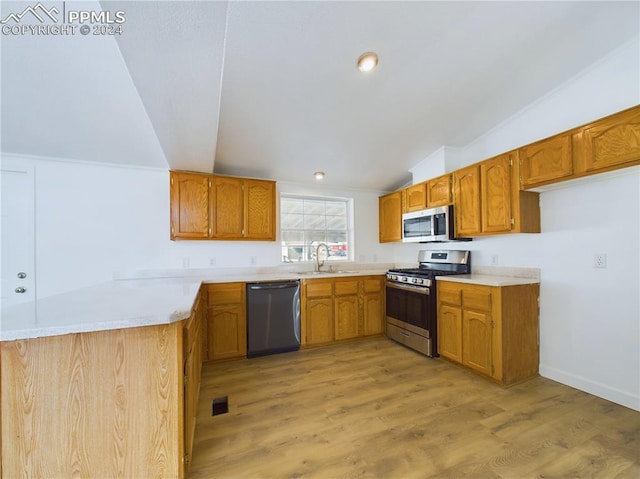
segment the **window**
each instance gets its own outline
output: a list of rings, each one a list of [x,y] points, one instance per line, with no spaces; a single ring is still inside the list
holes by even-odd
[[[347,198],[310,197],[282,194],[280,201],[280,220],[282,255],[282,262],[315,261],[316,249],[320,243],[326,243],[328,250],[328,261],[347,260],[353,257],[352,245],[352,218],[353,200]],[[323,254],[321,250],[321,259]]]

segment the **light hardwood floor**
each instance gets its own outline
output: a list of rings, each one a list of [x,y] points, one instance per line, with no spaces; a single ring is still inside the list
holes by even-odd
[[[194,451],[188,479],[213,478],[462,478],[640,478],[640,413],[541,377],[506,390],[441,359],[431,360],[382,337],[298,352],[216,364],[204,364]],[[211,400],[220,396],[229,396],[229,413],[211,417]]]

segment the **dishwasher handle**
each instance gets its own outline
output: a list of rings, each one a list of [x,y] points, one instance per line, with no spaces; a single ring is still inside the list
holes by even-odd
[[[300,282],[294,281],[292,282],[265,283],[251,283],[248,285],[249,289],[254,290],[269,290],[278,289],[297,288]]]

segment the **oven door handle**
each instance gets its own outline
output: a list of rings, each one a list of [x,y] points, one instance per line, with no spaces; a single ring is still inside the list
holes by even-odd
[[[408,285],[401,284],[397,283],[387,282],[386,285],[388,287],[397,289],[411,292],[424,295],[430,295],[430,289],[427,287]]]

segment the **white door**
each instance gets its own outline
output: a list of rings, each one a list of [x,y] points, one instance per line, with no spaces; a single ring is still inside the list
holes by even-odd
[[[35,244],[34,237],[35,209],[34,170],[30,167],[21,165],[20,161],[3,159],[0,165],[0,209],[1,213],[0,224],[0,244],[1,248],[0,261],[1,276],[0,281],[0,304],[3,308],[29,301],[35,300]]]

